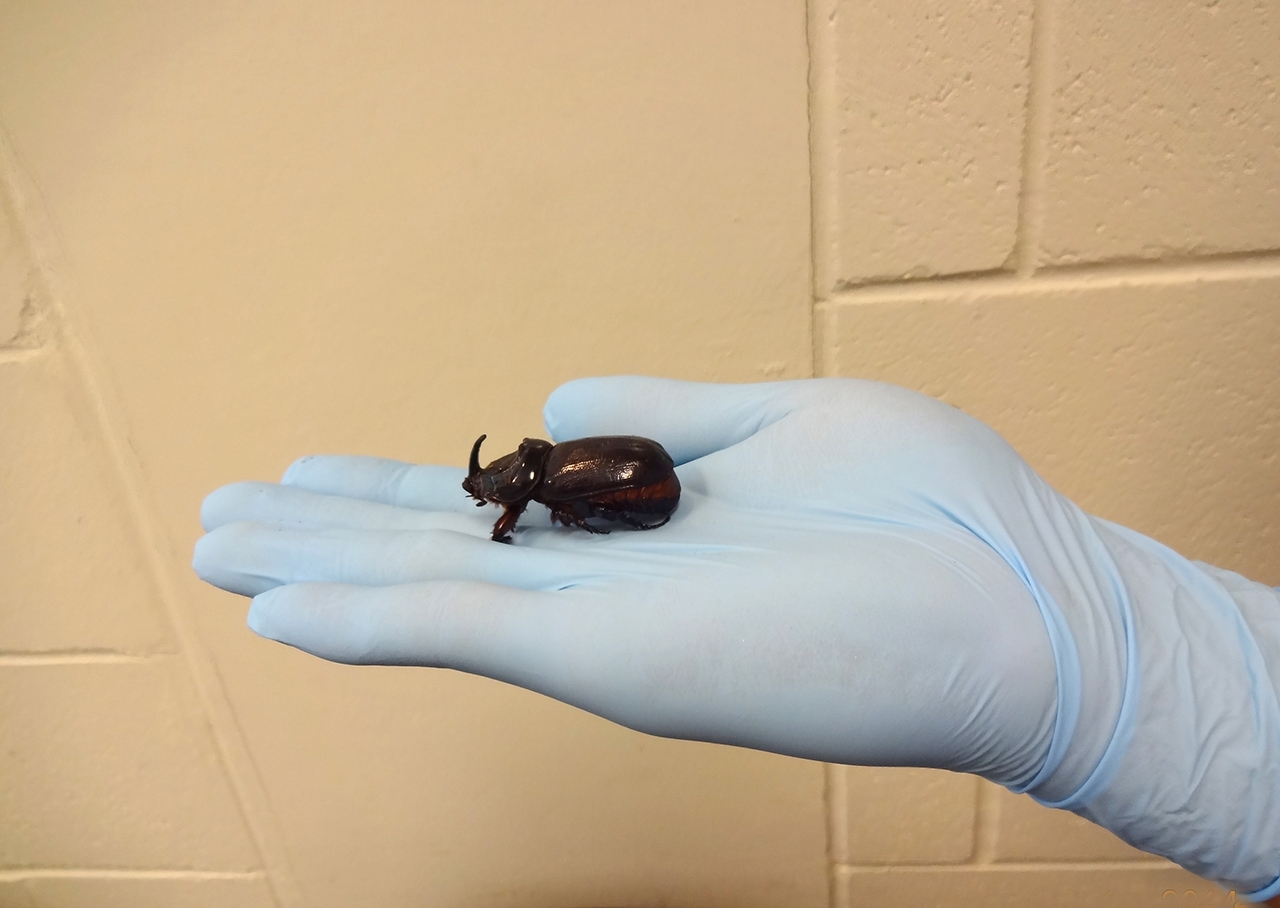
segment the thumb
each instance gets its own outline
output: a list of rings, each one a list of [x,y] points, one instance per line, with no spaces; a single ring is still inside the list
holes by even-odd
[[[544,421],[553,441],[593,435],[623,434],[648,436],[661,444],[679,465],[740,442],[800,406],[805,388],[814,382],[782,382],[751,384],[698,383],[638,376],[615,376],[579,379],[560,386],[549,397],[544,409]]]

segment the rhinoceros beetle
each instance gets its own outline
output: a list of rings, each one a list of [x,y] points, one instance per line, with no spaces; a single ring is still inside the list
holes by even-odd
[[[511,531],[531,500],[549,507],[552,520],[596,533],[609,532],[586,523],[588,518],[614,520],[638,529],[653,529],[666,524],[678,503],[681,489],[671,457],[659,443],[639,436],[604,436],[588,437],[555,444],[541,439],[526,438],[515,451],[480,469],[479,452],[486,435],[479,436],[471,451],[468,474],[461,486],[481,506],[492,502],[503,506],[504,512],[493,527],[492,540],[509,543]],[[654,523],[645,522],[644,518],[662,518]]]

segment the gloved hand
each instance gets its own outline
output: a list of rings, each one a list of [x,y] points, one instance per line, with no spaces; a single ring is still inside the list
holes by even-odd
[[[336,662],[449,667],[518,684],[647,733],[745,746],[837,763],[924,766],[971,772],[1089,817],[1133,844],[1262,899],[1280,890],[1280,595],[1236,575],[1189,562],[1150,539],[1085,514],[1050,488],[992,429],[944,404],[894,386],[841,379],[721,387],[636,377],[574,381],[553,393],[544,415],[553,440],[608,433],[644,435],[662,442],[678,464],[682,501],[667,527],[599,536],[549,525],[544,508],[532,506],[508,546],[487,540],[496,513],[465,498],[459,469],[344,457],[306,458],[291,466],[281,485],[242,482],[208,497],[194,567],[211,584],[254,598],[248,621],[256,632]]]

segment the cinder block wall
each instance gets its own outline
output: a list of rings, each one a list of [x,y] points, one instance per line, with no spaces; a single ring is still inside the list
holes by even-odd
[[[1136,4],[1023,0],[989,4],[829,0],[684,4],[147,2],[11,0],[0,6],[0,413],[0,906],[695,906],[1231,904],[1229,896],[1087,825],[970,778],[916,770],[849,769],[642,736],[520,690],[455,673],[332,666],[255,638],[243,627],[244,602],[201,586],[187,567],[202,495],[228,480],[274,477],[300,453],[337,450],[459,464],[481,430],[499,447],[538,431],[541,400],[560,381],[588,373],[635,372],[724,381],[842,375],[887,379],[944,398],[994,425],[1052,482],[1091,511],[1151,534],[1189,555],[1280,584],[1280,12],[1266,2]]]

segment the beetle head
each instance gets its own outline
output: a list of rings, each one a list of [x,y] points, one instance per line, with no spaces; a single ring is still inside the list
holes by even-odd
[[[542,478],[544,465],[547,455],[553,446],[550,442],[540,439],[525,439],[516,451],[500,458],[482,469],[479,465],[479,449],[486,436],[482,434],[474,444],[470,457],[468,474],[462,483],[463,489],[480,503],[491,502],[501,504],[513,504],[529,497]]]

